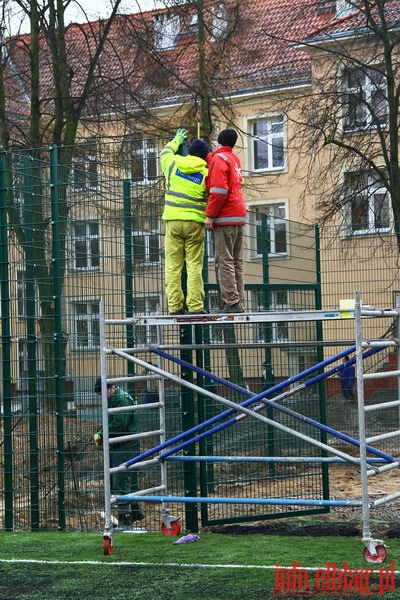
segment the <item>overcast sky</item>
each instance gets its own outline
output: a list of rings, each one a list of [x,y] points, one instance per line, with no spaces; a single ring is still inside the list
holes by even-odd
[[[90,20],[95,20],[109,16],[112,4],[109,0],[82,0],[71,4],[66,11],[66,21],[85,22],[86,19],[82,11],[79,11],[78,4],[83,7]],[[158,6],[162,6],[162,2],[154,0],[122,0],[120,7],[119,12],[124,13],[135,13],[133,12],[152,10]],[[27,19],[23,19],[23,14],[18,6],[15,2],[11,1],[10,5],[12,10],[11,25],[11,33],[14,34],[18,32],[29,32],[29,23]]]

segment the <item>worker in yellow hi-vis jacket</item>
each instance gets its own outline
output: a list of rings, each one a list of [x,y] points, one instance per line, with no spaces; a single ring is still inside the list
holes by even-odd
[[[207,167],[206,158],[209,152],[207,144],[202,139],[195,139],[189,147],[187,157],[177,154],[179,147],[187,138],[187,131],[179,128],[174,137],[163,149],[160,156],[160,162],[165,178],[165,204],[162,218],[166,222],[165,243],[165,268],[166,294],[169,313],[175,315],[187,314],[184,304],[185,298],[182,290],[181,277],[184,264],[186,264],[187,280],[186,306],[190,314],[204,314],[204,286],[202,274],[205,232],[206,187]]]

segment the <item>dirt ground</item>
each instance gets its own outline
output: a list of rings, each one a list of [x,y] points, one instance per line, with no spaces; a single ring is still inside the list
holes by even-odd
[[[267,534],[292,535],[359,535],[362,530],[362,509],[358,507],[332,507],[328,513],[288,518],[275,518],[247,524],[213,526],[208,530],[221,532],[252,533],[256,531]],[[349,463],[329,466],[330,500],[361,500],[360,470],[358,466]],[[371,527],[374,536],[400,537],[400,498],[370,509]],[[357,437],[358,420],[356,407],[351,407],[339,397],[332,397],[328,403],[328,425],[351,436]],[[368,492],[372,501],[386,495],[400,492],[400,469],[397,468],[368,478]],[[50,432],[55,431],[51,423],[46,420],[40,427],[40,444],[44,447]],[[98,511],[93,511],[93,515],[86,513],[91,528],[103,527],[98,521]],[[330,439],[329,443],[346,452],[350,451],[348,445],[341,446],[338,440]],[[80,513],[76,518],[76,528],[82,527]],[[392,448],[390,452],[393,456],[398,456],[398,448]],[[47,464],[49,473],[53,473],[52,465]],[[22,443],[24,438],[21,434],[16,440]],[[232,496],[239,495],[236,489],[232,489]],[[280,492],[284,492],[283,486],[280,482]],[[24,455],[21,451],[19,458],[23,460]],[[354,454],[358,455],[357,449],[353,448]],[[90,489],[95,489],[94,483]],[[329,416],[333,418],[329,423]],[[308,485],[306,479],[304,485]],[[72,527],[75,523],[69,523]]]
[[[208,530],[220,533],[232,533],[245,535],[252,533],[259,533],[268,535],[297,536],[362,536],[363,522],[362,508],[356,507],[332,507],[329,513],[288,519],[277,519],[253,523],[249,525],[243,524],[212,527]],[[330,469],[330,499],[361,500],[361,491],[360,472],[359,467],[345,464]],[[400,538],[400,498],[370,509],[370,516],[371,530],[374,537]],[[386,495],[398,492],[400,488],[400,469],[393,470],[370,477],[368,481],[368,492],[372,501]]]

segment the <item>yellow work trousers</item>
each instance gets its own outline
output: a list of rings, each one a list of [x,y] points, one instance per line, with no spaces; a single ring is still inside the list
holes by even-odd
[[[187,281],[186,305],[189,312],[197,312],[204,309],[204,287],[202,273],[204,250],[205,229],[203,223],[192,221],[176,221],[166,221],[165,246],[165,272],[166,294],[169,312],[179,311],[184,306],[184,295],[182,290],[181,277],[184,264],[186,263]]]

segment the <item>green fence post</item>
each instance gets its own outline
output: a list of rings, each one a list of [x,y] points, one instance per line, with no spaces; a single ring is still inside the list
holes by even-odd
[[[133,317],[134,308],[133,305],[133,264],[132,235],[132,223],[133,215],[131,209],[131,184],[130,180],[124,179],[123,184],[124,235],[124,251],[125,273],[125,292],[126,314],[126,318]],[[134,327],[132,323],[126,326],[127,347],[131,348],[135,346],[134,331]],[[128,361],[127,370],[129,376],[135,376],[135,367],[134,362]],[[129,391],[135,393],[135,387],[133,384]]]
[[[58,495],[59,529],[64,531],[66,526],[65,511],[65,467],[64,444],[64,429],[63,425],[64,407],[63,383],[64,378],[63,371],[63,356],[62,347],[63,343],[62,322],[62,312],[61,299],[62,289],[59,274],[60,263],[61,261],[59,240],[60,238],[60,216],[58,208],[59,191],[58,164],[58,150],[57,146],[53,145],[49,147],[50,153],[50,178],[51,200],[52,222],[52,260],[54,315],[55,373],[57,440],[58,478]]]
[[[321,265],[320,242],[320,229],[318,225],[314,225],[315,251],[316,279],[315,306],[316,310],[322,310],[321,278]],[[320,401],[320,422],[326,424],[327,420],[326,407],[326,382],[321,380],[318,384],[318,389]],[[330,495],[329,486],[329,472],[327,464],[322,464],[322,475],[323,497],[325,499],[329,499]],[[317,331],[317,341],[323,341],[323,324],[321,320],[316,323]],[[317,361],[320,362],[324,359],[324,352],[323,347],[318,345],[317,348]],[[321,431],[321,441],[327,445],[327,434],[325,431]],[[327,456],[327,452],[323,451],[321,456]]]
[[[214,462],[205,463],[201,461],[199,465],[201,496],[207,496],[210,492],[214,494]],[[205,300],[205,308],[211,310],[211,303],[207,294],[210,290],[208,264],[208,254],[207,233],[205,233],[205,248],[202,273],[206,295]],[[209,400],[200,394],[198,396],[198,423],[203,422],[212,417],[212,411],[208,405]],[[211,373],[211,355],[209,349],[196,350],[196,365]],[[210,328],[207,326],[196,326],[195,331],[195,342],[199,347],[203,344],[210,344]],[[202,456],[214,455],[214,436],[209,436],[199,441],[199,454]],[[215,386],[211,379],[198,375],[198,386],[216,393]],[[209,503],[201,503],[201,523],[203,526],[207,524],[209,511]]]
[[[263,284],[263,310],[267,312],[270,308],[269,271],[269,246],[270,244],[268,218],[267,214],[261,214],[262,245],[262,262]],[[271,387],[274,383],[274,377],[272,361],[272,352],[270,347],[266,347],[264,353],[265,359],[264,363],[266,378],[265,376],[266,388]],[[267,434],[268,452],[269,456],[275,456],[275,428],[268,424],[267,429]],[[270,343],[272,340],[272,323],[266,323],[264,327],[264,332],[265,342]],[[268,419],[273,420],[274,418],[273,409],[268,406],[266,411]],[[271,462],[268,467],[271,475],[275,476],[275,463]]]
[[[192,390],[185,387],[181,391],[182,397],[182,426],[183,432],[195,426],[195,416],[194,395]],[[185,461],[183,466],[185,496],[197,496],[197,490],[196,463],[191,461]],[[196,503],[185,503],[185,510],[186,526],[187,530],[194,532],[198,531],[198,524],[197,507]],[[180,327],[180,344],[185,345],[192,344],[191,327],[186,325]],[[181,378],[186,381],[193,382],[193,374],[191,370],[182,367]],[[192,362],[192,351],[183,349],[180,353],[181,359],[187,362]],[[185,456],[194,455],[195,451],[194,444],[186,447],[183,453]]]
[[[37,345],[35,319],[36,308],[33,245],[34,211],[32,184],[32,157],[25,155],[23,159],[24,219],[24,247],[26,282],[26,311],[28,375],[29,421],[29,454],[30,468],[31,530],[38,530],[40,519],[39,505],[38,452],[38,421],[37,382],[36,374],[37,366]]]
[[[10,302],[9,288],[8,255],[8,230],[7,207],[7,197],[11,189],[10,173],[7,167],[7,160],[10,160],[10,155],[4,150],[0,150],[0,259],[1,321],[2,367],[3,389],[3,417],[4,439],[4,492],[5,514],[5,530],[13,531],[13,507],[14,501],[13,478],[13,454],[12,431],[12,409],[11,368]]]

